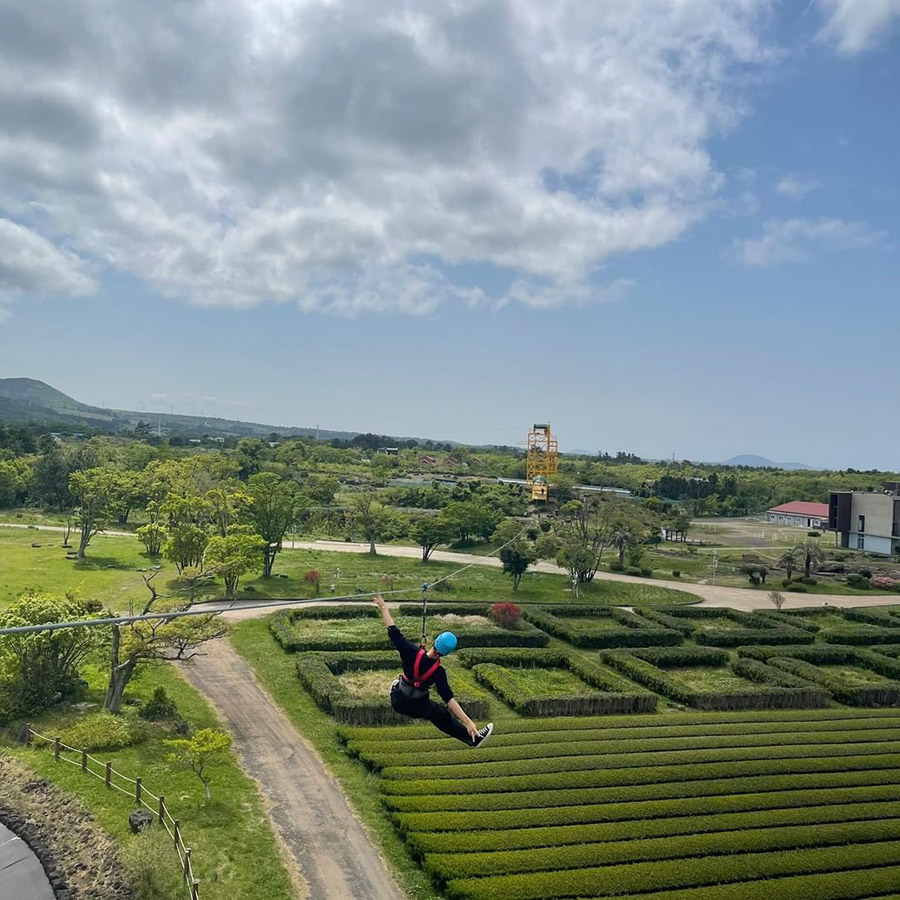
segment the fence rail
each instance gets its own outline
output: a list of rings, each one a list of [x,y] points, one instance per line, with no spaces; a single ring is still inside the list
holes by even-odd
[[[191,848],[184,844],[179,820],[173,818],[168,809],[163,795],[156,796],[144,786],[141,777],[132,778],[114,769],[110,761],[104,762],[88,753],[86,749],[78,749],[64,744],[59,737],[48,738],[26,725],[26,745],[35,747],[47,745],[52,749],[56,760],[80,768],[82,772],[104,781],[107,788],[117,790],[133,798],[138,806],[147,809],[166,830],[178,855],[184,881],[190,900],[199,900],[199,882],[194,875]],[[69,758],[66,753],[77,754],[76,760]],[[127,783],[128,787],[123,787],[117,780]],[[154,805],[147,802],[149,798]]]

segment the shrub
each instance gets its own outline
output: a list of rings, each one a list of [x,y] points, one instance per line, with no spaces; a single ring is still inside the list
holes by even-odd
[[[861,573],[851,573],[846,576],[846,584],[852,588],[865,590],[871,588],[870,579]]]
[[[808,589],[806,585],[802,583],[796,582],[792,582],[787,586],[786,590],[790,592],[797,593],[807,593]]]
[[[841,611],[841,615],[848,620],[865,624],[891,628],[900,629],[900,620],[892,616],[889,612],[882,610],[872,610],[849,608]]]
[[[627,566],[625,570],[625,574],[632,576],[641,576],[642,573],[640,568],[635,566]]]
[[[819,584],[817,578],[811,577],[802,577],[801,582],[805,585],[810,585],[810,586]]]
[[[789,644],[814,643],[814,634],[796,630],[792,628],[773,628],[771,629],[720,629],[698,630],[695,634],[695,638],[699,644],[714,646],[743,646],[749,644],[757,644],[782,645]]]
[[[129,876],[129,884],[134,893],[135,900],[156,900],[161,897],[176,897],[183,893],[181,867],[172,863],[173,850],[169,840],[162,827],[144,830],[137,837],[126,842],[120,852],[123,865]]]
[[[617,560],[609,563],[609,570],[612,572],[624,572],[625,568],[624,564],[620,564]]]
[[[681,571],[675,568],[672,572],[673,577],[678,578],[682,577],[681,576]]]
[[[319,571],[310,569],[306,572],[303,579],[305,583],[313,587],[315,595],[318,596],[320,592],[321,577]]]
[[[567,606],[558,608],[532,607],[524,611],[525,618],[546,632],[583,648],[643,647],[650,646],[675,645],[681,643],[680,632],[655,626],[643,617],[624,609],[589,606]],[[599,621],[614,619],[622,628],[597,628],[566,622],[570,617],[595,618]]]
[[[652,577],[653,573],[653,568],[644,566],[640,568],[640,574],[644,577],[648,577],[646,578]]]
[[[873,574],[871,569],[865,568],[860,568],[859,572],[864,578],[871,579]]]
[[[521,617],[521,608],[516,604],[509,602],[500,602],[492,605],[491,610],[491,617],[501,625],[507,628],[512,628],[517,626]]]
[[[790,578],[786,578],[781,581],[782,587],[787,588],[791,586],[794,582]]]
[[[176,702],[167,695],[164,687],[157,685],[150,700],[140,709],[139,714],[141,718],[151,721],[161,721],[176,718],[178,714]]]
[[[83,749],[93,752],[119,749],[137,744],[145,738],[146,733],[143,725],[128,715],[114,715],[105,711],[87,714],[70,727],[60,733],[61,742],[77,749]]]

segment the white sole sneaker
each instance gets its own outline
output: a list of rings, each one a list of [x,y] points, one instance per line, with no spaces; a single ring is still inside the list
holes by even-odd
[[[489,738],[493,732],[494,727],[493,723],[490,723],[478,731],[479,737],[478,742],[473,745],[473,749],[480,748]]]

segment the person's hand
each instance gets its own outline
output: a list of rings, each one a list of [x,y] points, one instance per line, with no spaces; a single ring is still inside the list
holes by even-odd
[[[474,744],[478,734],[477,726],[473,722],[469,722],[466,727],[469,735]]]
[[[383,597],[379,594],[374,597],[373,602],[379,609],[384,610],[386,607],[386,603]]]

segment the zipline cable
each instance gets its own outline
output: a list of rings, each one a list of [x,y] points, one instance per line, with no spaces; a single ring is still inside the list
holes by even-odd
[[[297,598],[284,600],[273,600],[256,603],[243,603],[235,608],[233,600],[230,605],[215,609],[191,607],[187,609],[130,616],[112,617],[0,628],[0,637],[14,635],[56,631],[63,629],[131,624],[141,622],[161,620],[165,623],[171,620],[191,616],[212,616],[237,609],[256,609],[280,606],[319,603],[323,602],[321,598]],[[385,591],[373,591],[330,598],[328,602],[349,601],[373,597],[379,594],[383,596],[414,593],[417,588],[408,588]],[[424,585],[423,614],[423,634],[425,630],[427,610],[427,590],[450,579],[479,564],[474,562],[468,564],[428,585]],[[526,526],[519,533],[502,545],[483,557],[488,558],[495,555],[520,538],[531,526]]]

